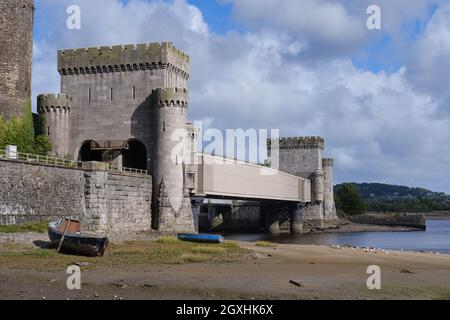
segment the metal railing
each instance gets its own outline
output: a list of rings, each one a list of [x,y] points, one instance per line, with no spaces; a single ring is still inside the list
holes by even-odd
[[[0,149],[0,159],[14,160],[27,162],[30,163],[40,164],[49,166],[53,166],[69,168],[82,168],[82,161],[75,161],[61,158],[46,156],[24,153],[17,152],[17,158],[7,158],[5,150]],[[107,171],[114,172],[135,174],[142,175],[148,175],[148,170],[129,168],[124,167],[120,168],[107,163],[105,167]]]
[[[35,163],[40,164],[52,166],[57,166],[73,168],[81,168],[82,163],[75,161],[62,158],[53,157],[24,153],[17,152],[17,157],[13,158],[7,158],[4,150],[0,150],[0,157],[5,159],[22,161],[31,163]]]
[[[139,169],[131,168],[124,167],[120,168],[116,166],[110,165],[112,164],[107,164],[107,171],[116,172],[122,172],[126,173],[144,175],[148,175],[148,170]]]

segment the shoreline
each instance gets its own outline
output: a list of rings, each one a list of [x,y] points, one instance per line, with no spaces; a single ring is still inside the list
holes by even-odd
[[[197,263],[168,264],[138,263],[131,259],[124,264],[108,263],[104,260],[84,259],[73,256],[58,255],[49,257],[28,258],[26,263],[21,257],[0,256],[0,283],[0,294],[2,299],[69,300],[174,299],[179,300],[232,299],[291,300],[308,299],[356,300],[377,299],[450,299],[450,256],[424,253],[331,246],[277,244],[272,247],[259,247],[252,243],[234,242],[245,251],[238,256],[220,261],[209,260]],[[82,290],[68,291],[64,285],[67,277],[65,264],[61,264],[61,259],[79,263],[82,271]],[[369,290],[366,286],[367,268],[372,265],[380,266],[382,274],[382,290]],[[114,253],[105,259],[114,258]]]
[[[322,231],[315,232],[311,234],[335,233],[352,233],[373,232],[410,232],[423,231],[423,230],[416,228],[397,226],[390,226],[372,225],[366,224],[350,223],[341,225],[337,228],[325,229]]]
[[[352,223],[340,224],[337,228],[317,230],[313,232],[305,233],[304,235],[343,233],[382,232],[412,232],[421,231],[423,230],[408,227],[388,226],[371,225]],[[35,241],[49,241],[48,235],[47,233],[27,232],[22,232],[20,233],[0,233],[0,243],[6,243],[10,242],[26,244],[27,243],[31,243]],[[110,240],[114,243],[120,243],[128,241],[149,241],[159,239],[159,234],[152,232],[142,232],[140,233],[133,233],[127,234],[123,233],[110,235]],[[223,233],[223,235],[232,234],[238,234],[236,233]],[[265,234],[261,232],[255,232],[255,234]],[[279,234],[288,234],[288,232],[282,232]]]

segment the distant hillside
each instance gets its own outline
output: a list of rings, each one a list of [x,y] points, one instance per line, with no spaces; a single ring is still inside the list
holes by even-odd
[[[414,212],[445,211],[450,211],[450,196],[444,193],[435,192],[422,188],[412,188],[404,186],[392,185],[377,183],[353,183],[360,192],[367,204],[368,210],[373,211],[396,212],[403,212],[407,211]],[[336,185],[335,190],[340,187],[340,185]]]

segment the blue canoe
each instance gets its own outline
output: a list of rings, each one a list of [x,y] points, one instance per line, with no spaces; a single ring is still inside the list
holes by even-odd
[[[198,234],[178,234],[178,239],[184,241],[202,243],[222,243],[224,242],[224,238],[222,236],[218,235]]]

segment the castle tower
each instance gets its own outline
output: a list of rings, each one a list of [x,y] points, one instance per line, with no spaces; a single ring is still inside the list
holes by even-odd
[[[154,131],[155,142],[153,153],[154,209],[154,216],[153,220],[155,228],[162,232],[170,233],[177,232],[194,232],[194,225],[188,192],[184,180],[184,169],[185,165],[184,152],[187,136],[187,125],[188,93],[187,89],[169,88],[164,89],[157,89],[152,92],[151,101],[154,114]]]
[[[268,140],[268,149],[269,157],[276,157],[279,159],[272,159],[271,163],[279,165],[279,170],[290,174],[305,178],[309,178],[318,171],[322,171],[322,156],[324,148],[324,139],[320,137],[291,137],[287,138],[281,138],[275,144],[272,140]]]
[[[31,95],[31,82],[32,52],[33,42],[32,37],[34,14],[34,9],[33,0],[2,0],[0,3],[0,112],[6,119],[22,115],[26,108],[27,101]]]
[[[112,141],[120,145],[126,145],[131,141],[140,146],[140,150],[146,149],[138,155],[128,152],[128,156],[133,158],[133,162],[146,162],[149,170],[154,157],[152,153],[156,139],[153,128],[154,117],[150,99],[152,91],[159,88],[188,88],[188,84],[190,69],[190,57],[178,49],[171,43],[166,42],[160,43],[144,43],[133,45],[119,45],[59,50],[57,54],[58,63],[57,68],[61,78],[61,85],[60,92],[67,94],[73,98],[71,111],[71,126],[69,144],[69,152],[74,159],[81,158],[80,152],[88,141],[94,141],[101,145],[107,145]],[[121,162],[119,152],[108,153],[108,161],[117,164]]]
[[[324,209],[324,214],[325,224],[334,223],[337,219],[337,215],[335,203],[334,198],[334,192],[333,188],[334,186],[333,175],[334,159],[323,159],[322,164],[323,164],[324,180],[324,199],[323,203]]]
[[[69,155],[69,150],[70,118],[72,99],[70,96],[63,94],[45,94],[38,96],[37,106],[39,114],[44,122],[42,125],[52,144],[52,156],[63,157]]]
[[[268,151],[272,166],[277,163],[280,171],[311,180],[311,203],[307,204],[302,210],[303,224],[303,230],[308,231],[312,229],[324,227],[324,207],[325,191],[324,187],[325,175],[323,169],[322,158],[324,147],[324,139],[320,137],[291,137],[289,138],[281,138],[276,144],[273,140],[268,140]]]

